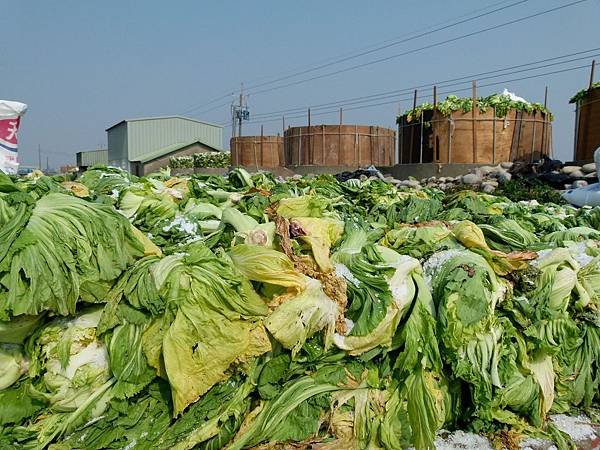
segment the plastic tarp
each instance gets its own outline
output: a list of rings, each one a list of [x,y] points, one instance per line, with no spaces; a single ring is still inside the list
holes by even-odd
[[[16,174],[18,167],[17,151],[18,153],[17,133],[19,128],[21,116],[27,111],[27,105],[21,102],[0,100],[0,171],[9,174]]]
[[[565,200],[574,205],[579,207],[586,206],[600,206],[600,183],[596,183],[585,187],[567,190],[562,195]],[[594,158],[596,166],[596,173],[600,175],[600,147],[594,152]]]

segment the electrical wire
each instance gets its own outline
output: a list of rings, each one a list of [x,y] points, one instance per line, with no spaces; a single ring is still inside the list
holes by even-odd
[[[478,85],[478,88],[482,88],[531,79],[579,70],[589,68],[588,64],[558,70],[527,76],[497,81]],[[396,104],[400,100],[409,100],[413,98],[409,96],[404,98],[396,99],[389,101],[351,107],[344,110],[344,111],[348,111],[392,104]],[[471,87],[461,88],[438,93],[441,95],[449,94],[459,92],[468,91],[472,89]],[[311,112],[311,117],[324,115],[338,113],[338,108],[327,111],[324,111],[313,114]],[[281,118],[274,118],[276,119],[253,121],[246,122],[247,124],[264,123],[276,122],[281,120]],[[307,113],[302,114],[287,116],[286,119],[304,118],[307,117]],[[422,98],[431,98],[433,95],[427,95]]]
[[[385,41],[357,50],[358,53],[352,52],[342,55],[331,61],[327,62],[330,58],[324,60],[316,66],[298,71],[269,81],[249,86],[249,89],[265,86],[280,81],[318,70],[350,60],[404,43],[436,32],[445,30],[453,27],[518,5],[526,2],[530,0],[520,0],[509,5],[495,9],[486,13],[480,14],[473,17],[468,17],[474,14],[507,3],[507,1],[502,1],[488,6],[484,8],[480,8],[453,19],[439,23],[427,29],[427,32],[420,32],[416,35],[408,33],[400,37]],[[217,98],[210,101],[198,104],[186,110],[181,114],[186,114],[205,106],[234,95],[234,92],[229,92]],[[468,18],[448,24],[450,21],[464,18]]]
[[[277,116],[279,119],[284,114],[306,111],[309,107],[313,110],[317,110],[333,106],[339,107],[349,104],[354,104],[377,99],[390,98],[402,94],[414,92],[414,90],[436,87],[448,87],[463,84],[457,82],[464,80],[470,81],[474,79],[479,81],[505,75],[503,72],[511,71],[511,74],[537,70],[543,68],[559,65],[599,56],[599,54],[589,54],[592,52],[598,52],[600,47],[590,49],[539,60],[487,71],[462,76],[435,82],[432,82],[403,89],[387,91],[363,96],[347,98],[319,104],[285,109],[257,114],[253,115],[252,119],[264,119]],[[583,57],[560,61],[551,64],[539,65],[540,63],[559,60],[578,55],[585,55]],[[522,70],[514,70],[520,68],[536,65],[538,66]],[[491,75],[496,74],[495,76],[481,77],[484,75]]]
[[[385,57],[333,71],[273,87],[252,92],[252,96],[294,86],[312,81],[329,77],[361,68],[384,62],[414,53],[444,45],[501,28],[554,12],[589,1],[590,0],[577,0],[569,3],[508,21],[458,36],[399,53]]]
[[[427,36],[433,33],[449,29],[454,27],[513,7],[527,2],[530,0],[520,0],[510,4],[478,15],[454,22],[450,24],[436,28],[430,31],[426,31],[409,37],[391,42],[372,49],[360,52],[351,56],[341,58],[282,77],[252,86],[248,86],[249,91],[255,88],[261,87],[298,76],[312,72],[367,55],[423,37]]]

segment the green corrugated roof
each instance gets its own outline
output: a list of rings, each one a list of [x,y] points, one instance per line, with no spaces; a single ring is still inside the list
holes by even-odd
[[[188,142],[180,143],[176,143],[148,153],[142,155],[135,160],[144,163],[148,162],[168,154],[197,143],[212,149],[217,152],[221,152],[224,150],[219,149],[197,139]]]

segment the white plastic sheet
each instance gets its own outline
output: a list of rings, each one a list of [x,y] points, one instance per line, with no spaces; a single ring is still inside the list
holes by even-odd
[[[21,117],[27,111],[27,105],[20,102],[0,100],[0,171],[9,174],[13,174],[17,172],[18,166],[17,154],[18,150],[17,133],[19,128]]]
[[[562,194],[563,198],[570,203],[576,206],[600,206],[600,183],[595,183],[586,187],[568,190]],[[594,158],[596,166],[596,173],[600,175],[600,147],[594,152]]]

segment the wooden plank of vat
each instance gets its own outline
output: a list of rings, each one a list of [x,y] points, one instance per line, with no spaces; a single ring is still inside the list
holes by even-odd
[[[408,163],[410,164],[414,162],[412,160],[412,156],[414,145],[414,136],[415,128],[413,123],[411,127],[410,139],[410,143],[409,148],[410,146],[410,151],[409,155],[410,155]],[[413,99],[413,113],[416,108],[417,98],[417,91],[415,88]],[[413,120],[415,119],[413,116]]]
[[[496,164],[496,108],[494,105],[493,110],[493,127],[492,146],[492,164]]]
[[[533,124],[532,135],[532,140],[531,149],[530,162],[533,163],[534,161],[535,144],[536,134],[537,121],[536,120],[536,112],[534,109],[533,115],[533,119],[532,126]]]
[[[419,163],[422,164],[423,162],[423,145],[424,125],[424,113],[422,110],[420,120],[421,124],[420,125],[420,137],[419,142],[420,140],[419,153]]]
[[[448,164],[452,164],[452,120],[451,115],[448,119]]]
[[[325,127],[323,124],[321,127],[321,138],[322,136],[321,143],[321,163],[322,165],[326,165],[325,160]]]
[[[261,125],[261,129],[260,146],[260,156],[261,166],[264,166],[264,129],[263,125]],[[272,166],[272,162],[271,160],[271,164]]]
[[[473,155],[472,162],[476,164],[478,159],[477,156],[477,125],[478,107],[476,93],[476,82],[477,81],[473,80],[472,85],[472,135]]]

